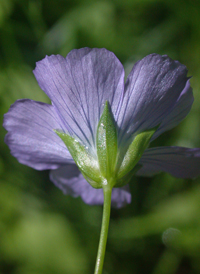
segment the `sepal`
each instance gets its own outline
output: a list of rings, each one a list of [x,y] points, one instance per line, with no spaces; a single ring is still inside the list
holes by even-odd
[[[97,160],[89,153],[87,149],[74,138],[70,136],[67,134],[54,130],[57,135],[63,140],[75,162],[85,178],[94,188],[101,188],[102,186],[102,178],[100,174]]]
[[[116,181],[115,187],[122,187],[130,183],[130,182],[133,177],[140,169],[141,167],[142,169],[142,165],[137,163],[136,166],[132,167],[134,168],[122,177],[121,178],[117,178]]]
[[[60,137],[67,147],[75,162],[85,178],[94,188],[119,187],[126,185],[130,181],[133,176],[141,167],[138,163],[144,151],[148,146],[151,139],[158,127],[140,133],[134,137],[132,142],[124,153],[123,148],[118,147],[117,132],[117,128],[111,111],[108,102],[106,102],[104,109],[98,124],[96,138],[96,156],[92,155],[89,150],[73,137],[67,134],[54,130],[59,137]]]
[[[132,170],[136,165],[140,159],[144,151],[148,146],[151,139],[157,128],[157,127],[153,129],[152,129],[142,132],[135,136],[135,137],[130,145],[129,144],[128,150],[127,150],[123,159],[118,159],[118,163],[121,163],[117,173],[117,180],[119,180],[122,178]]]
[[[99,122],[97,129],[97,136],[96,141],[97,153],[100,171],[103,177],[107,179],[108,181],[114,177],[115,171],[116,162],[118,149],[117,136],[117,131],[114,119],[108,103],[106,101],[104,109]]]

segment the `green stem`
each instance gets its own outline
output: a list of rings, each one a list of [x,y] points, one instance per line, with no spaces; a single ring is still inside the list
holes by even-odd
[[[106,187],[103,187],[104,197],[103,213],[102,220],[102,224],[100,238],[97,256],[95,270],[94,274],[102,274],[104,260],[106,247],[108,231],[110,218],[111,202],[112,188],[108,186],[104,186]]]

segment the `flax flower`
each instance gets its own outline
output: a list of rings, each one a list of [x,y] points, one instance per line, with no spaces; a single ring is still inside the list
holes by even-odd
[[[148,144],[164,132],[171,129],[181,122],[189,112],[193,102],[193,98],[186,67],[177,61],[172,60],[166,55],[151,54],[136,63],[133,67],[125,83],[123,66],[113,53],[105,49],[95,49],[83,48],[78,50],[72,50],[65,58],[59,55],[47,56],[37,63],[34,74],[42,90],[47,94],[51,101],[51,105],[26,99],[16,101],[5,116],[4,121],[4,127],[8,131],[5,140],[10,149],[13,156],[17,158],[20,163],[27,165],[38,170],[50,169],[50,178],[64,193],[76,197],[80,196],[86,204],[103,204],[103,189],[94,188],[88,183],[76,165],[64,142],[54,130],[70,135],[85,148],[98,165],[97,144],[97,129],[107,101],[115,123],[117,134],[117,154],[122,160],[130,145],[140,133],[154,129]],[[135,174],[147,176],[162,171],[167,172],[176,177],[185,178],[194,178],[200,174],[200,149],[194,149],[179,147],[159,147],[151,148],[147,146],[134,164]],[[127,184],[123,183],[123,187],[114,187],[112,194],[112,206],[119,207],[131,202],[131,195]]]

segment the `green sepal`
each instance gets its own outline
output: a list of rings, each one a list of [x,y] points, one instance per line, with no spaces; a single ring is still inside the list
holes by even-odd
[[[116,161],[118,148],[117,139],[117,131],[115,122],[111,111],[108,103],[106,100],[105,106],[98,125],[97,130],[96,145],[97,149],[97,153],[100,171],[103,177],[107,179],[107,181],[113,180],[113,175],[114,177],[115,171]]]
[[[127,151],[121,162],[121,164],[118,172],[117,173],[117,180],[119,180],[131,171],[135,166],[141,157],[144,151],[148,146],[151,138],[157,129],[157,127],[153,129],[152,129],[142,132],[135,136],[134,140],[132,142],[129,146]]]
[[[134,168],[121,178],[117,180],[116,181],[115,187],[121,187],[129,183],[133,177],[139,170],[142,166],[142,165],[137,163],[135,167],[134,165]]]
[[[102,186],[101,181],[102,183],[102,179],[99,171],[98,164],[97,160],[93,158],[86,148],[75,139],[67,134],[54,130],[56,134],[60,137],[67,147],[72,157],[85,178],[94,188],[101,188]]]

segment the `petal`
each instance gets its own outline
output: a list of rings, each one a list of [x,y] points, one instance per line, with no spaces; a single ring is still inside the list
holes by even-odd
[[[176,61],[171,60],[167,55],[161,56],[157,54],[151,54],[136,63],[127,79],[125,90],[125,94],[121,110],[118,119],[118,124],[121,129],[120,138],[120,143],[124,136],[127,140],[127,133],[129,137],[131,134],[153,128],[159,125],[172,110],[185,86],[188,79],[186,76],[187,74],[187,70],[185,66]]]
[[[130,204],[131,202],[131,195],[129,187],[129,185],[125,185],[125,186],[118,188],[113,188],[112,193],[112,206],[116,208],[120,208],[125,206],[126,204]]]
[[[191,109],[194,99],[192,91],[192,89],[190,86],[189,80],[188,80],[185,87],[181,93],[178,99],[171,112],[163,119],[161,124],[158,129],[153,136],[151,140],[151,141],[155,139],[161,134],[164,132],[173,128],[181,122],[187,115]]]
[[[78,169],[76,165],[65,165],[56,170],[52,170],[50,173],[50,179],[56,186],[62,190],[64,194],[70,195],[74,197],[81,197],[83,201],[87,204],[94,205],[102,205],[104,200],[103,195],[103,189],[96,189],[91,186],[85,179]],[[118,208],[122,207],[131,202],[131,195],[128,186],[118,188],[114,188],[112,194],[112,206]]]
[[[95,137],[97,125],[103,110],[105,102],[109,100],[114,116],[119,111],[124,87],[124,70],[122,65],[113,53],[108,51],[105,49],[94,49],[84,48],[77,50],[73,50],[67,55],[66,59],[59,55],[47,57],[38,63],[34,72],[36,78],[40,86],[52,101],[65,125],[67,130],[70,135],[74,135],[87,146],[89,145],[94,147],[95,143]]]
[[[200,175],[200,148],[195,148],[193,149],[181,147],[158,147],[152,148],[146,150],[143,155],[139,162],[143,166],[137,173],[137,175],[146,176],[150,176],[161,171],[167,172],[176,177],[183,178],[194,178]]]
[[[9,147],[13,156],[17,158],[19,162],[39,170],[48,169],[53,169],[57,168],[62,164],[73,162],[72,158],[63,142],[52,129],[62,129],[63,126],[53,106],[43,103],[25,99],[26,100],[19,100],[14,103],[4,117],[4,127],[8,132],[5,138],[5,142]]]

